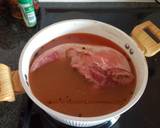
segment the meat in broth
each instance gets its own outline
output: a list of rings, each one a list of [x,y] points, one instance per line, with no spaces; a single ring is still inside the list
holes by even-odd
[[[33,94],[43,103],[54,110],[63,113],[75,116],[79,116],[88,117],[98,116],[110,113],[115,111],[127,104],[131,97],[134,91],[136,83],[136,79],[135,72],[133,65],[130,59],[126,53],[118,46],[113,42],[109,40],[96,35],[89,34],[83,33],[76,33],[74,34],[70,34],[59,37],[51,41],[38,50],[36,55],[33,59],[31,63],[29,75],[29,80]]]

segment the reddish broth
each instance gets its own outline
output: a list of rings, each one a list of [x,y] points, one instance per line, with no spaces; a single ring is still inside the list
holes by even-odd
[[[89,117],[98,116],[110,113],[115,111],[127,104],[131,97],[134,91],[136,83],[136,78],[131,85],[123,86],[109,86],[103,87],[98,89],[93,87],[91,82],[89,82],[74,69],[70,65],[69,60],[64,58],[59,61],[51,62],[46,64],[33,72],[30,72],[29,77],[29,81],[34,95],[43,103],[54,110],[63,113],[70,115],[82,117]],[[54,47],[60,44],[67,43],[77,43],[97,45],[101,45],[111,47],[119,51],[124,54],[128,61],[131,67],[133,73],[135,76],[135,71],[132,62],[128,56],[121,48],[111,41],[105,38],[95,35],[83,33],[77,33],[73,34],[70,34],[59,37],[51,41],[42,47],[34,56],[32,63],[36,57],[49,48]]]

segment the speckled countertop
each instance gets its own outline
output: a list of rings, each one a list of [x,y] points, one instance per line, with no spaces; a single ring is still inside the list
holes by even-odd
[[[0,63],[3,63],[9,66],[13,69],[17,69],[18,65],[18,62],[21,51],[29,38],[37,31],[37,28],[36,27],[31,29],[32,28],[27,28],[23,23],[23,21],[17,20],[13,18],[8,14],[7,13],[2,15],[0,15]],[[3,102],[0,103],[0,128],[17,128],[18,126],[20,110],[22,110],[22,107],[25,106],[26,96],[25,94],[16,97],[16,102],[11,103]]]

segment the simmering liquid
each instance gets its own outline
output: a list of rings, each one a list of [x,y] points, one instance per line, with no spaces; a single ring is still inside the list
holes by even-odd
[[[129,85],[121,86],[108,86],[97,88],[94,87],[92,82],[90,82],[83,77],[78,71],[71,67],[69,60],[64,58],[58,61],[50,62],[37,69],[29,74],[29,80],[33,94],[43,103],[54,110],[63,113],[75,116],[89,117],[103,115],[117,110],[127,104],[131,97],[135,89],[136,79]],[[109,40],[98,36],[89,34],[78,33],[76,34],[70,34],[59,37],[51,41],[40,49],[35,55],[32,62],[41,54],[46,50],[52,47],[54,47],[60,44],[67,43],[75,43],[86,44],[99,45],[108,46],[113,48],[119,51],[124,54],[128,61],[131,67],[133,74],[135,75],[134,67],[129,57],[125,53],[122,49]]]

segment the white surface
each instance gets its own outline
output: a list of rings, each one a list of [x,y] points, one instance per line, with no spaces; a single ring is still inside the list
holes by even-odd
[[[140,50],[132,38],[119,29],[108,24],[93,20],[76,19],[74,20],[69,20],[56,23],[49,26],[41,30],[30,39],[24,48],[21,54],[19,64],[19,71],[20,79],[24,89],[27,94],[36,104],[50,115],[50,116],[59,121],[72,126],[85,127],[87,127],[97,125],[107,121],[116,117],[127,111],[129,109],[137,102],[142,95],[146,87],[147,82],[148,78],[148,69],[147,64],[145,58]],[[120,109],[112,113],[101,116],[93,117],[76,117],[64,114],[61,113],[49,108],[39,101],[33,94],[30,88],[26,83],[25,77],[24,75],[26,74],[28,79],[28,74],[30,62],[32,58],[32,57],[38,49],[49,41],[65,34],[69,34],[70,33],[89,33],[93,34],[98,35],[111,40],[121,47],[130,57],[133,63],[136,70],[136,74],[137,78],[136,87],[133,95],[128,104],[123,107]],[[135,52],[131,55],[128,48],[127,50],[125,47],[126,44]]]
[[[156,2],[153,0],[39,0],[39,2]]]

